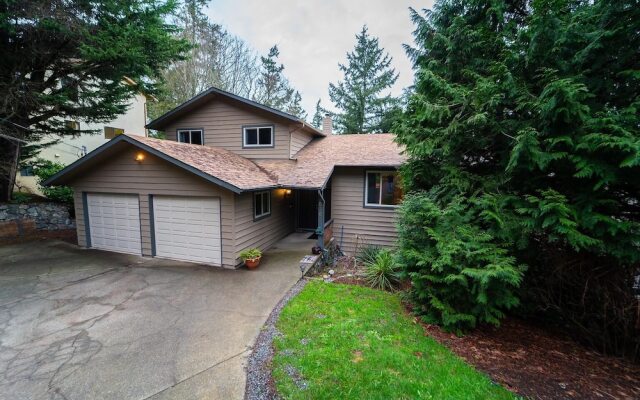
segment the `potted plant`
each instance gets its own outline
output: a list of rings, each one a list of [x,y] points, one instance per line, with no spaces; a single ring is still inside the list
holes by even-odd
[[[244,264],[250,269],[257,268],[260,262],[262,255],[261,249],[255,248],[251,248],[243,251],[239,254],[239,258],[243,260]]]

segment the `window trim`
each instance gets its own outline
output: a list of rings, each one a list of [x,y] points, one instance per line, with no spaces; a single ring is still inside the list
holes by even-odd
[[[255,125],[244,125],[241,127],[242,137],[242,148],[245,149],[250,148],[248,149],[255,148],[275,148],[275,125],[271,124],[257,124]],[[246,129],[260,129],[263,128],[271,128],[271,145],[257,144],[254,145],[246,143]],[[259,141],[259,130],[258,132],[258,143]]]
[[[252,197],[253,201],[252,205],[253,211],[253,220],[256,221],[269,217],[271,215],[271,211],[272,199],[271,190],[262,190],[264,191],[260,191],[254,192]],[[267,194],[269,209],[269,211],[265,213],[259,214],[261,215],[256,215],[256,197],[264,195],[265,194]]]
[[[393,209],[398,208],[401,204],[394,204],[396,205],[388,204],[381,204],[382,190],[380,190],[380,203],[369,203],[367,198],[368,178],[370,173],[380,174],[385,173],[395,173],[397,176],[400,172],[396,169],[389,169],[385,170],[365,170],[364,176],[363,195],[363,208],[372,208]]]
[[[183,143],[194,144],[190,142],[182,142],[178,139],[180,139],[180,132],[190,132],[189,134],[189,138],[191,141],[191,132],[194,131],[200,131],[202,138],[202,144],[200,145],[205,145],[205,139],[204,128],[178,128],[180,129],[176,129],[176,142],[181,143]]]

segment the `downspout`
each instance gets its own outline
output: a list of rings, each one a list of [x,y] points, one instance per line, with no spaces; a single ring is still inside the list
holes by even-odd
[[[316,230],[317,240],[317,246],[324,250],[324,229],[325,223],[324,218],[325,220],[325,200],[323,196],[323,189],[318,189],[318,226]]]

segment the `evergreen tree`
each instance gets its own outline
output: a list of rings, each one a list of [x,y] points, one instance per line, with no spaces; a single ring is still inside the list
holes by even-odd
[[[335,126],[342,133],[367,133],[383,131],[382,121],[394,100],[390,94],[382,93],[391,87],[396,82],[398,75],[391,66],[392,58],[380,47],[378,38],[369,35],[367,27],[363,26],[361,32],[356,35],[356,45],[352,52],[347,53],[347,64],[339,64],[339,68],[344,74],[344,80],[329,86],[329,92],[331,100],[339,111],[335,115]]]
[[[320,99],[318,99],[318,100],[315,107],[315,111],[312,120],[312,125],[318,129],[322,128],[323,119],[325,114],[325,110],[322,108]]]
[[[141,91],[152,95],[157,92],[161,70],[170,62],[181,58],[188,45],[183,41],[174,38],[176,27],[165,21],[175,8],[174,1],[150,0],[116,0],[86,1],[52,0],[47,2],[31,0],[8,0],[0,2],[0,83],[0,152],[0,201],[9,199],[15,180],[20,140],[30,144],[40,142],[45,135],[61,136],[82,134],[66,121],[82,121],[93,122],[108,121],[125,112],[132,96]],[[129,78],[134,84],[123,84],[124,78]]]
[[[428,318],[455,330],[484,322],[495,323],[522,298],[523,310],[570,328],[587,342],[604,350],[639,357],[640,339],[634,329],[636,321],[631,282],[640,259],[640,40],[640,10],[635,1],[573,0],[512,1],[442,0],[423,14],[412,11],[416,47],[408,49],[416,71],[415,89],[396,133],[409,158],[403,174],[409,194],[400,225],[400,253],[414,285],[414,299]]]
[[[306,111],[303,108],[301,103],[302,99],[300,93],[296,90],[293,98],[288,106],[286,110],[289,114],[296,116],[304,121],[306,119],[307,115]]]
[[[290,86],[288,81],[283,75],[284,65],[278,63],[279,51],[276,44],[270,50],[266,57],[261,57],[262,69],[261,76],[259,80],[259,94],[256,100],[263,104],[281,110],[285,110],[293,98],[294,91]]]

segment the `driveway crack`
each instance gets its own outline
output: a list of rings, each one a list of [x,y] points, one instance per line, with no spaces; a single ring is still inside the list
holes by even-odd
[[[179,381],[174,383],[174,384],[163,389],[143,399],[143,400],[147,400],[152,398],[183,383],[204,373],[214,368],[240,356],[251,350],[246,349],[238,353],[216,363],[202,370]]]

